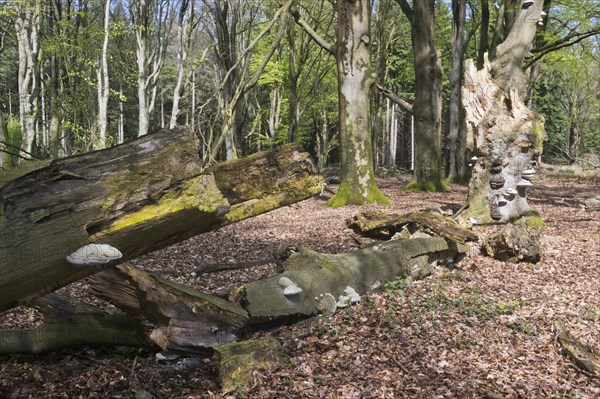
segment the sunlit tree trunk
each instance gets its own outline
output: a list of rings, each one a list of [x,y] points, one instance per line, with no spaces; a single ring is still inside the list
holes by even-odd
[[[328,201],[329,206],[338,207],[348,204],[381,203],[386,205],[390,201],[380,192],[375,182],[372,152],[372,147],[369,94],[374,81],[373,71],[371,67],[370,4],[368,0],[338,0],[338,21],[336,55],[338,79],[341,179],[339,191]]]
[[[466,209],[463,215],[475,223],[508,222],[532,214],[527,199],[535,172],[531,164],[532,159],[541,153],[544,137],[544,118],[527,107],[524,100],[529,89],[522,65],[532,45],[542,10],[543,0],[523,0],[507,37],[496,49],[496,57],[491,63],[486,59],[482,70],[476,70],[473,60],[467,60],[465,67],[465,80],[463,92],[468,133],[467,144],[477,158],[473,166]]]
[[[151,114],[154,110],[157,93],[157,84],[162,70],[167,43],[168,23],[170,16],[169,2],[165,0],[130,0],[130,11],[136,39],[136,55],[138,71],[138,137],[146,135],[149,131]]]
[[[180,112],[179,105],[183,89],[187,63],[189,44],[190,46],[190,33],[194,9],[193,4],[190,4],[190,0],[181,0],[179,12],[177,32],[178,30],[177,41],[178,39],[177,62],[177,78],[173,93],[173,103],[169,126],[172,129],[176,127],[178,117]]]
[[[98,141],[94,143],[94,147],[97,149],[105,148],[107,144],[107,126],[108,122],[107,118],[108,110],[109,82],[107,55],[108,50],[109,32],[110,8],[111,0],[106,0],[104,6],[104,35],[102,47],[100,63],[97,69],[98,103]]]
[[[397,0],[412,26],[411,37],[414,57],[415,81],[415,100],[412,108],[414,119],[416,159],[414,165],[414,181],[409,188],[427,191],[440,191],[445,189],[442,179],[441,154],[442,71],[441,56],[435,46],[434,24],[435,20],[434,8],[435,0],[414,0],[412,8],[406,0]]]
[[[40,33],[41,1],[37,0],[26,0],[13,3],[16,16],[15,21],[16,34],[18,45],[19,60],[18,77],[21,132],[22,130],[21,156],[28,158],[32,152],[36,129],[36,124],[38,109],[39,75],[38,64],[38,57],[40,49]]]

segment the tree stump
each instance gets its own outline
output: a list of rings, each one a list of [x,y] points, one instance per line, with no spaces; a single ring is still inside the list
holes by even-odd
[[[219,345],[214,348],[215,358],[222,387],[222,393],[227,394],[243,388],[252,381],[252,372],[259,370],[262,371],[272,371],[278,368],[284,367],[289,363],[283,347],[276,339],[270,336],[267,336],[259,339]]]
[[[538,227],[530,227],[525,223],[518,223],[516,224],[507,224],[502,227],[495,233],[488,237],[483,246],[483,252],[491,257],[501,261],[537,263],[541,259],[540,232]]]

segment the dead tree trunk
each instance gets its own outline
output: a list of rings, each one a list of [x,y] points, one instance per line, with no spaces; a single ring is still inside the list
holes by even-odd
[[[522,0],[518,16],[505,41],[498,46],[495,59],[490,63],[487,59],[481,71],[476,69],[472,60],[466,60],[463,96],[468,134],[467,143],[468,147],[475,156],[472,160],[472,175],[469,186],[468,206],[461,216],[469,218],[475,223],[506,222],[527,214],[530,210],[527,200],[527,194],[531,187],[531,179],[535,171],[531,164],[533,157],[541,153],[544,136],[544,118],[527,107],[524,102],[528,87],[522,66],[532,44],[538,21],[541,17],[543,0]]]
[[[455,258],[463,249],[451,241],[438,237],[398,239],[375,243],[356,251],[337,254],[329,254],[319,253],[304,247],[288,247],[285,252],[290,255],[283,263],[284,272],[278,275],[249,283],[233,288],[228,295],[230,300],[246,309],[250,318],[248,323],[263,323],[268,321],[293,317],[305,317],[320,313],[331,314],[339,307],[347,306],[347,301],[354,301],[353,296],[376,288],[386,281],[401,277],[421,278],[431,273],[436,262],[453,262]]]
[[[197,234],[307,198],[321,191],[322,181],[311,161],[294,145],[282,147],[278,152],[261,153],[239,161],[218,165],[201,175],[198,139],[188,131],[178,129],[147,136],[123,145],[100,151],[55,161],[49,166],[35,171],[8,183],[0,189],[0,310],[9,308],[24,300],[31,299],[52,291],[79,279],[102,270],[103,266],[73,266],[65,258],[82,246],[92,243],[107,244],[118,249],[126,260],[183,240]]]
[[[114,268],[110,268],[92,277],[92,293],[109,301],[135,318],[144,326],[147,338],[163,350],[190,353],[204,353],[216,345],[235,341],[239,331],[245,324],[248,318],[245,310],[221,298],[172,282],[122,263]]]
[[[126,313],[117,310],[105,311],[87,304],[53,293],[37,299],[28,304],[41,311],[44,317],[44,323],[34,329],[16,330],[0,330],[0,354],[25,353],[39,353],[59,350],[80,345],[115,345],[138,346],[151,346],[152,344],[146,337],[140,324]]]

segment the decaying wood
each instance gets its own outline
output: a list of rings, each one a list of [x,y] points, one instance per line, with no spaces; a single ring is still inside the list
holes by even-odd
[[[16,330],[0,330],[0,354],[21,353],[38,353],[58,350],[83,345],[115,345],[138,346],[152,346],[151,342],[147,340],[140,323],[133,319],[129,315],[117,310],[105,311],[84,303],[51,292],[45,297],[37,298],[29,304],[40,310],[44,317],[44,323],[34,329]]]
[[[482,248],[484,253],[491,257],[502,261],[517,262],[525,262],[536,263],[540,261],[542,252],[540,241],[540,229],[535,227],[530,227],[525,223],[513,223],[502,226],[497,232],[490,235],[486,240]]]
[[[216,345],[234,341],[237,337],[238,332],[245,324],[248,318],[245,310],[221,298],[169,281],[126,264],[121,264],[113,268],[109,268],[91,277],[93,283],[92,293],[108,301],[128,313],[144,325],[147,337],[164,351],[191,353],[203,353]]]
[[[380,286],[384,281],[402,277],[420,278],[432,272],[432,266],[439,261],[452,263],[458,251],[456,247],[438,236],[428,238],[401,239],[375,243],[354,252],[335,254],[324,254],[302,247],[292,247],[280,252],[289,254],[289,258],[282,263],[284,273],[264,279],[252,282],[233,288],[229,294],[229,299],[247,310],[250,317],[250,323],[257,323],[296,316],[304,317],[313,315],[329,306],[323,301],[338,300],[343,295],[346,287],[350,287],[360,294]],[[288,279],[301,289],[299,293],[292,295],[285,295],[285,285],[281,278]]]
[[[463,228],[450,219],[440,214],[429,212],[412,213],[400,215],[374,211],[360,212],[347,222],[347,225],[360,233],[370,235],[379,235],[383,234],[391,237],[405,226],[413,226],[411,233],[419,227],[423,227],[436,235],[458,243],[464,243],[468,241],[478,241],[477,235],[471,231]]]
[[[462,93],[467,129],[467,148],[473,154],[471,179],[469,186],[468,204],[461,216],[476,223],[508,222],[530,211],[527,196],[532,184],[531,179],[535,171],[532,165],[533,158],[541,153],[544,139],[544,118],[526,106],[527,81],[521,66],[535,35],[537,23],[543,8],[543,0],[523,1],[510,32],[505,41],[498,46],[496,58],[491,62],[486,58],[483,69],[477,70],[472,59],[465,62],[464,82]]]
[[[223,394],[227,394],[234,391],[238,388],[242,388],[251,382],[253,372],[260,371],[271,371],[289,364],[283,347],[276,339],[270,336],[266,336],[258,339],[219,345],[214,348],[215,357]]]
[[[600,377],[600,361],[593,348],[578,341],[564,326],[562,322],[556,321],[554,324],[556,338],[565,352],[575,363],[579,368],[590,374]]]
[[[66,257],[79,248],[90,243],[110,244],[123,254],[123,261],[180,241],[199,233],[207,231],[307,198],[320,192],[323,182],[312,163],[297,145],[287,145],[277,151],[260,153],[245,159],[218,165],[201,175],[198,139],[189,131],[178,129],[159,132],[113,148],[59,160],[10,182],[0,188],[0,260],[0,311],[46,293],[101,270],[103,266],[77,267],[67,262]]]

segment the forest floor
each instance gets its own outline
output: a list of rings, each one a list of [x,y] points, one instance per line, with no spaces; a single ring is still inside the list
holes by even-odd
[[[234,398],[548,398],[600,398],[600,379],[585,374],[561,353],[552,325],[560,319],[576,338],[600,351],[600,212],[586,212],[581,205],[582,198],[600,194],[599,181],[566,175],[538,176],[529,202],[545,220],[541,241],[544,253],[538,264],[500,262],[479,254],[478,244],[473,244],[466,259],[451,269],[440,267],[424,280],[407,283],[401,280],[387,283],[382,288],[364,295],[361,302],[328,318],[317,317],[255,334],[270,334],[280,339],[288,350],[291,366],[272,372],[255,374],[253,384],[230,395]],[[390,207],[367,206],[331,209],[323,205],[330,193],[211,232],[135,260],[137,266],[210,292],[223,293],[234,284],[255,280],[273,273],[276,268],[271,255],[279,243],[294,243],[332,254],[358,248],[357,235],[345,226],[345,220],[362,210],[382,209],[393,214],[422,210],[434,202],[455,211],[466,201],[466,187],[453,185],[448,193],[405,193],[399,189],[408,182],[409,176],[401,175],[378,180],[380,188],[395,204]],[[0,398],[222,398],[213,359],[181,357],[170,361],[156,359],[153,351],[123,347],[86,347],[39,355],[12,355],[0,357]],[[39,322],[37,313],[26,307],[0,314],[0,328],[17,328]],[[239,270],[202,274],[203,265],[253,263],[259,266]],[[89,300],[85,279],[64,289],[68,294]],[[488,235],[492,226],[475,228],[481,236]]]

